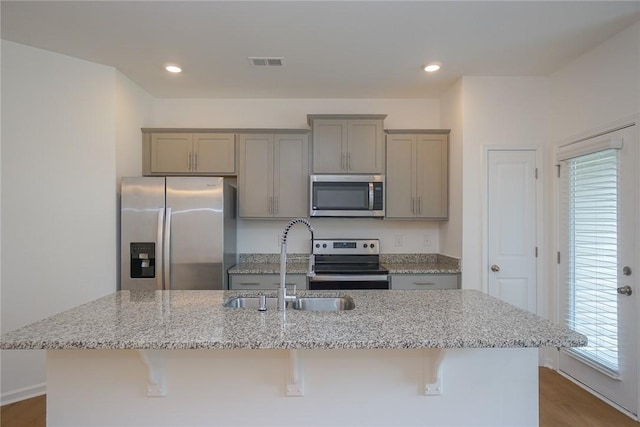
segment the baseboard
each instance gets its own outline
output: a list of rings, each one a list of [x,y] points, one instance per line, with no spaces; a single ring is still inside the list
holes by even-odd
[[[0,396],[0,406],[2,406],[20,401],[42,395],[46,393],[46,383],[36,384],[37,385],[30,386],[15,390],[4,393]]]

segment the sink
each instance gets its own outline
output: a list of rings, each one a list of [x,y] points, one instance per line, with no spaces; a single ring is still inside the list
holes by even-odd
[[[301,297],[291,302],[291,308],[298,310],[321,311],[336,311],[351,310],[355,308],[355,303],[351,297]]]
[[[347,296],[341,297],[302,297],[298,298],[294,301],[287,302],[287,308],[291,308],[295,310],[314,311],[336,311],[351,310],[355,308],[355,304],[352,298]],[[260,297],[235,297],[230,299],[223,304],[224,307],[239,308],[248,308],[258,310],[260,303]],[[266,297],[267,309],[277,309],[277,298],[273,297]]]
[[[224,307],[241,308],[249,308],[257,310],[260,306],[260,297],[236,297],[226,301],[223,305]],[[266,297],[266,305],[268,309],[277,309],[277,297]]]

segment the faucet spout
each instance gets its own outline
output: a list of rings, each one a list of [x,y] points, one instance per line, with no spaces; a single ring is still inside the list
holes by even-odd
[[[287,251],[287,240],[290,229],[297,224],[305,224],[311,235],[311,242],[313,242],[313,236],[314,230],[309,221],[304,218],[295,218],[288,223],[283,232],[281,244],[280,269],[280,286],[278,292],[278,310],[282,311],[286,311],[286,305],[287,301],[292,301],[296,299],[296,295],[287,295],[286,286],[286,273]],[[308,276],[312,276],[316,273],[313,272],[313,257],[312,250],[310,250],[309,267]]]

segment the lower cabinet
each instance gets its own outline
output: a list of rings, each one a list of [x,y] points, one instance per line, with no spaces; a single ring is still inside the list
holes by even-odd
[[[448,289],[458,289],[460,286],[460,274],[391,274],[391,284],[390,286],[392,290],[425,290]]]
[[[230,274],[229,286],[231,290],[274,290],[279,288],[280,284],[280,278],[279,274]],[[307,278],[305,274],[287,274],[285,283],[288,289],[291,291],[295,285],[297,290],[307,290]]]

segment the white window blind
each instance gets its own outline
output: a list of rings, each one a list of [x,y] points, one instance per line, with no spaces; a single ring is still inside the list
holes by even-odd
[[[589,341],[588,347],[572,348],[570,352],[614,377],[618,375],[618,311],[617,304],[618,182],[618,150],[611,148],[592,153],[584,154],[564,160],[561,165],[563,171],[560,192],[563,222],[562,242],[564,247],[562,264],[566,307],[564,311],[567,326],[587,336]]]

